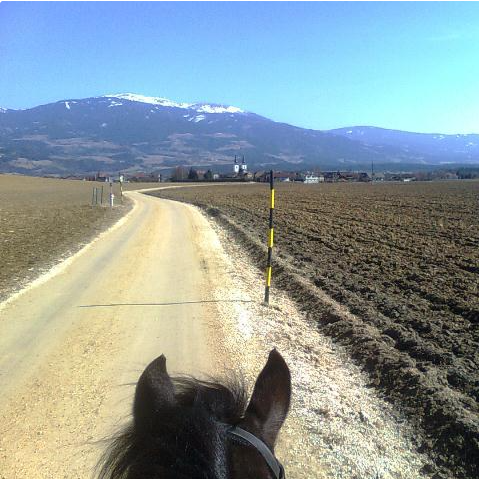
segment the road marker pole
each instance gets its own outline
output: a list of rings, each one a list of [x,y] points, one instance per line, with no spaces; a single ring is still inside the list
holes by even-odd
[[[109,194],[110,200],[110,208],[113,208],[114,197],[113,192],[113,185],[111,181],[110,180],[110,185],[109,183],[110,189],[110,196]]]
[[[270,172],[270,204],[269,227],[268,248],[268,252],[266,274],[265,298],[264,300],[265,304],[269,305],[269,297],[271,281],[272,269],[272,254],[274,237],[273,216],[275,199],[274,182],[274,178],[273,169]]]
[[[123,204],[123,189],[122,187],[124,178],[122,174],[120,172],[119,176],[120,194],[121,204]]]

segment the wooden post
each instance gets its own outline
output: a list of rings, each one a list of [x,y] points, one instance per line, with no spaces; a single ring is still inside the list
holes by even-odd
[[[95,206],[95,189],[93,186],[92,193],[92,206]]]
[[[265,298],[264,300],[265,304],[269,305],[269,295],[271,282],[272,268],[272,255],[274,235],[273,220],[273,215],[275,198],[274,185],[274,178],[273,169],[270,172],[270,204],[269,227],[268,251],[266,274]]]
[[[104,188],[102,184],[101,189],[100,204],[103,205],[103,196]]]

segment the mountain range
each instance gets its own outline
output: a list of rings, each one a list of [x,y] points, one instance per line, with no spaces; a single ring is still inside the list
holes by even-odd
[[[449,135],[415,133],[371,127],[350,127],[326,131],[306,129],[275,121],[233,106],[202,103],[180,103],[158,97],[149,97],[128,93],[81,99],[68,99],[23,110],[0,108],[0,172],[40,175],[57,175],[86,174],[100,171],[109,173],[165,170],[180,165],[229,171],[234,155],[245,156],[250,169],[361,169],[370,168],[372,162],[379,168],[394,170],[457,164],[479,164],[479,134]]]

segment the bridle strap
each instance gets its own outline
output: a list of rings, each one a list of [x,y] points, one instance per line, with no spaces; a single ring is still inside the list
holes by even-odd
[[[228,430],[228,434],[238,437],[249,443],[251,445],[260,453],[277,479],[285,479],[284,470],[282,466],[265,443],[255,436],[249,432],[241,428],[237,427],[232,427]]]

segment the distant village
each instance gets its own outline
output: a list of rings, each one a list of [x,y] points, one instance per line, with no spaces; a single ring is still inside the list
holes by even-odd
[[[309,184],[322,183],[351,182],[404,182],[442,180],[470,179],[479,177],[479,168],[461,168],[457,170],[452,169],[431,171],[405,172],[386,172],[342,171],[338,170],[330,171],[321,171],[317,169],[310,171],[303,170],[295,171],[273,171],[273,177],[275,182],[289,182]],[[157,172],[148,173],[142,172],[124,174],[120,173],[115,176],[99,172],[95,175],[87,176],[69,176],[68,179],[78,179],[105,182],[116,182],[120,181],[131,182],[259,182],[270,182],[270,170],[249,171],[244,157],[235,156],[230,172],[224,173],[215,172],[211,169],[205,170],[192,167],[178,166],[168,174]]]

